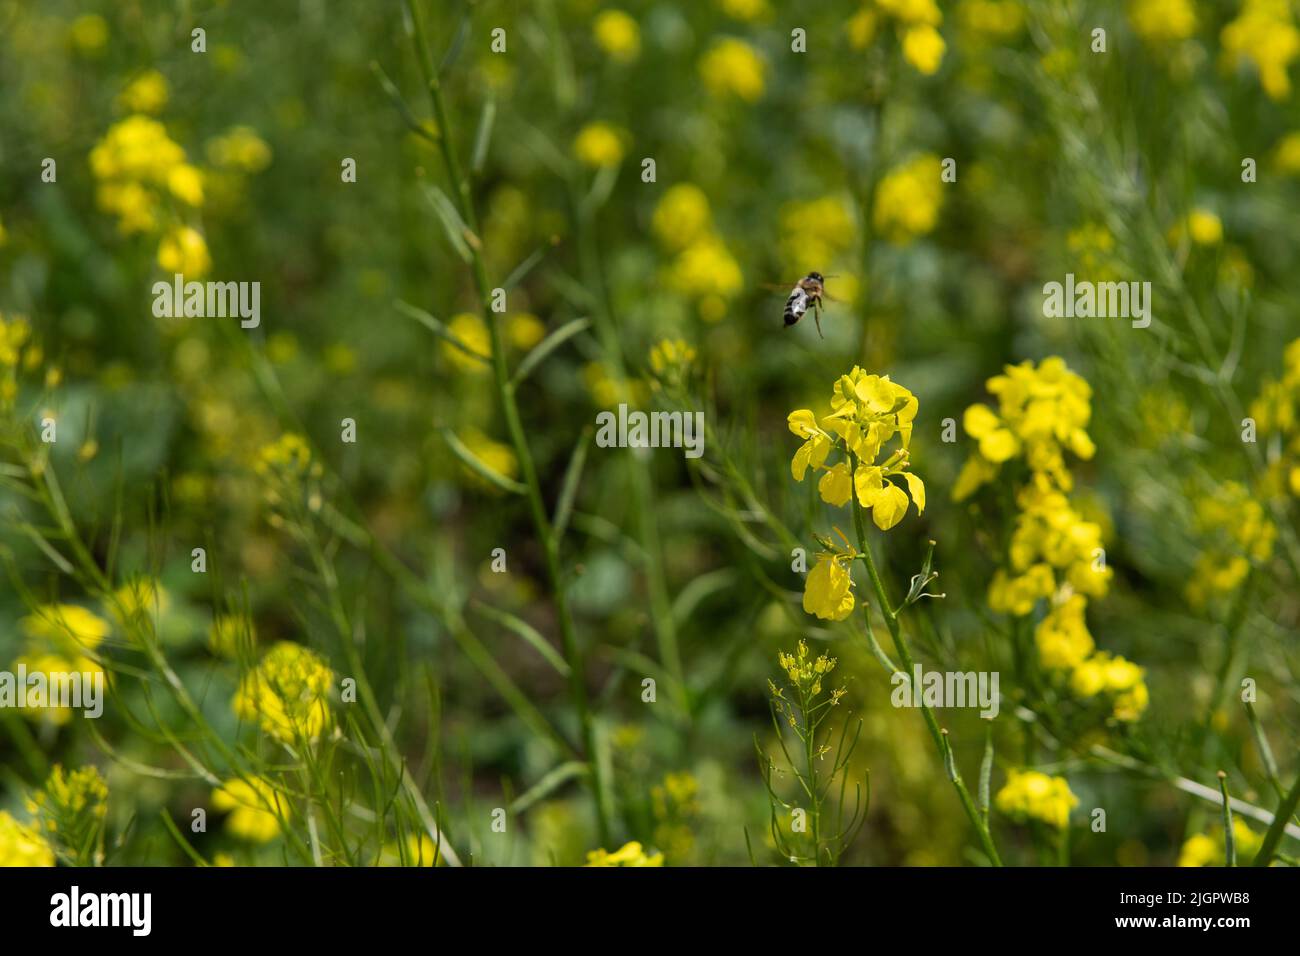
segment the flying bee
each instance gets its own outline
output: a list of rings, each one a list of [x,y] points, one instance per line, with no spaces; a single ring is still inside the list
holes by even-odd
[[[825,292],[825,276],[815,271],[809,273],[795,283],[786,300],[783,318],[785,327],[794,326],[811,309],[813,313],[819,337],[824,338],[820,325],[820,314],[823,300],[836,301]],[[785,286],[768,286],[770,288],[783,290]]]

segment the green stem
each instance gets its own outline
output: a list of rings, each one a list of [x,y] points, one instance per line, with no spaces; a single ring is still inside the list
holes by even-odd
[[[957,768],[944,732],[930,707],[921,702],[920,707],[928,729],[940,756],[944,759],[947,770],[964,810],[976,832],[986,855],[995,866],[1001,866],[1002,862],[994,844],[990,831],[978,810]],[[880,609],[909,680],[914,675],[914,661],[909,644],[898,621],[898,610],[891,608],[885,589],[871,554],[865,528],[862,509],[855,494],[851,502],[859,545]],[[870,606],[864,601],[864,613],[870,615]]]
[[[1259,850],[1252,862],[1252,866],[1268,866],[1277,849],[1288,821],[1294,813],[1300,801],[1300,776],[1298,776],[1296,782],[1276,810],[1273,822],[1267,832]]]
[[[599,837],[603,845],[608,843],[610,830],[601,767],[596,753],[595,736],[586,687],[584,657],[578,643],[565,588],[557,541],[544,504],[535,465],[525,435],[507,368],[499,315],[490,308],[491,289],[478,235],[478,225],[468,179],[463,176],[451,142],[449,121],[440,82],[432,63],[419,4],[412,0],[405,0],[414,28],[417,60],[431,99],[445,168],[461,216],[472,235],[471,262],[482,313],[489,330],[495,390],[522,475],[534,528],[542,545],[547,571],[554,593],[564,655],[570,667],[570,690],[582,735],[584,749],[590,772],[588,777],[593,793]]]

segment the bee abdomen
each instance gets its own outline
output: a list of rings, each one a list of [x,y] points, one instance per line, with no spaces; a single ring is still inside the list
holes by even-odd
[[[784,323],[786,327],[796,324],[807,310],[807,295],[801,289],[792,292],[787,301],[784,313]]]

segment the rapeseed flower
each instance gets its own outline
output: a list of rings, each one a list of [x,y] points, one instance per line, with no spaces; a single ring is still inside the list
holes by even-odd
[[[37,827],[24,824],[5,811],[0,811],[0,868],[11,867],[54,867],[55,857],[53,849]]]
[[[622,10],[610,9],[597,14],[593,22],[593,34],[599,47],[617,62],[627,63],[636,59],[640,50],[640,32],[636,20]]]
[[[932,154],[923,154],[889,170],[881,179],[877,186],[873,209],[873,225],[878,234],[895,244],[903,245],[934,230],[943,202],[940,159]]]
[[[235,713],[242,719],[256,721],[264,732],[286,744],[315,739],[331,724],[329,700],[335,675],[321,657],[307,647],[288,641],[280,641],[273,645],[257,666],[242,678],[232,702]]]
[[[258,843],[268,843],[280,833],[281,819],[287,815],[287,803],[270,781],[263,777],[252,776],[242,779],[232,779],[213,791],[212,800],[216,810],[229,812],[225,827],[238,838]]]
[[[602,848],[588,852],[586,867],[661,867],[663,863],[663,853],[647,855],[640,842],[630,841],[612,853]]]
[[[765,87],[766,66],[756,50],[744,41],[735,38],[727,37],[715,41],[699,62],[699,70],[706,89],[715,97],[721,99],[735,98],[751,104],[762,97]]]
[[[1254,66],[1265,93],[1275,101],[1287,100],[1292,90],[1288,70],[1291,61],[1300,55],[1300,30],[1296,28],[1288,0],[1244,0],[1237,18],[1225,25],[1220,33],[1224,59],[1231,65],[1245,60]]]
[[[1001,812],[1018,821],[1035,820],[1057,829],[1068,828],[1070,811],[1078,805],[1078,799],[1070,790],[1064,777],[1054,777],[1040,772],[1011,769],[1009,773],[1007,782],[995,797],[995,804]]]
[[[617,166],[622,160],[625,154],[625,132],[609,124],[600,121],[586,124],[578,133],[573,141],[573,152],[583,164],[592,167],[608,167]]]

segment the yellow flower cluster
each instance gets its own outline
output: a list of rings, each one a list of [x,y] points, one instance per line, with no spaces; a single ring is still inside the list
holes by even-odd
[[[823,654],[814,659],[805,641],[800,640],[795,654],[778,653],[778,662],[796,689],[810,697],[820,694],[822,689],[822,679],[834,670],[838,660]]]
[[[1117,720],[1127,722],[1137,721],[1149,703],[1149,693],[1144,681],[1144,672],[1141,667],[1121,657],[1102,651],[1094,654],[1075,666],[1070,676],[1070,690],[1082,700],[1105,694],[1109,703],[1112,716]]]
[[[1288,0],[1244,0],[1238,16],[1222,28],[1221,37],[1224,58],[1232,66],[1244,60],[1256,67],[1263,90],[1272,99],[1278,101],[1289,98],[1291,90],[1288,68],[1291,61],[1300,55],[1300,31],[1296,26]]]
[[[995,803],[999,811],[1018,821],[1035,820],[1058,829],[1067,829],[1070,811],[1078,805],[1078,799],[1071,791],[1065,778],[1050,776],[1040,772],[1011,769],[1009,773],[1007,782],[995,797]]]
[[[783,261],[792,267],[802,269],[810,267],[829,272],[839,256],[855,246],[857,231],[851,204],[842,197],[830,195],[811,200],[784,203],[780,211],[781,255]],[[837,293],[842,291],[837,284]]]
[[[55,763],[42,789],[35,792],[26,802],[26,809],[63,850],[79,862],[86,862],[85,853],[95,842],[95,836],[101,832],[107,813],[108,786],[98,769],[89,765],[70,772]]]
[[[1300,338],[1286,345],[1283,355],[1283,372],[1282,377],[1266,379],[1261,385],[1259,394],[1250,406],[1249,415],[1254,420],[1259,436],[1277,436],[1280,443],[1280,454],[1270,464],[1262,486],[1265,497],[1300,496]]]
[[[943,201],[940,159],[932,154],[922,154],[888,171],[881,179],[877,186],[872,215],[873,226],[876,232],[894,244],[903,245],[932,231],[936,226]]]
[[[24,824],[5,811],[0,811],[0,868],[11,867],[52,867],[55,863],[55,856],[52,848],[38,829]]]
[[[233,702],[234,712],[242,719],[256,721],[264,731],[284,743],[293,744],[318,737],[331,723],[329,699],[335,676],[320,656],[304,646],[288,641],[280,641],[273,645],[257,666],[240,680]]]
[[[0,411],[12,410],[17,397],[17,374],[20,367],[27,368],[33,365],[32,360],[33,355],[38,366],[41,356],[39,348],[29,346],[31,327],[29,321],[23,316],[6,316],[0,312]]]
[[[957,11],[957,15],[963,27],[978,37],[999,40],[1007,39],[1016,35],[1023,27],[1025,20],[1025,10],[1019,0],[962,0]]]
[[[268,779],[252,776],[241,779],[232,779],[213,791],[213,805],[216,809],[230,814],[226,821],[226,827],[235,837],[257,843],[265,843],[275,838],[280,831],[280,822],[287,814],[287,803]]]
[[[272,157],[271,147],[250,127],[236,126],[206,142],[205,151],[210,163],[220,168],[245,173],[258,173],[270,164]]]
[[[157,114],[166,106],[169,95],[168,83],[163,75],[155,69],[149,69],[134,78],[117,97],[116,105],[122,112],[153,115]]]
[[[611,59],[621,63],[627,63],[636,60],[640,50],[640,32],[636,20],[622,10],[610,9],[597,14],[593,22],[593,32],[597,45],[608,54]]]
[[[909,505],[908,495],[891,478],[904,482],[919,513],[925,510],[925,487],[921,479],[907,470],[910,464],[909,443],[919,402],[909,390],[891,381],[888,376],[871,375],[857,367],[839,379],[831,397],[831,413],[820,420],[807,408],[791,412],[787,420],[790,431],[804,440],[792,459],[791,472],[796,481],[802,481],[809,467],[824,472],[817,486],[822,500],[837,507],[845,506],[855,494],[860,506],[871,511],[876,526],[887,531],[901,521]],[[883,446],[897,435],[900,445],[878,462]],[[826,463],[833,449],[840,447],[846,459],[830,466]]]
[[[954,499],[960,501],[997,476],[1003,463],[1013,458],[1022,458],[1033,474],[1033,484],[1042,489],[1058,488],[1068,492],[1073,485],[1063,457],[1066,449],[1085,461],[1092,457],[1096,449],[1086,430],[1091,414],[1091,388],[1083,378],[1070,371],[1062,359],[1054,356],[1043,360],[1036,369],[1031,360],[1005,368],[1005,374],[989,378],[985,387],[1000,400],[997,412],[982,404],[971,405],[964,413],[964,430],[978,442],[978,451],[969,458],[955,484]]]
[[[1239,483],[1230,481],[1222,484],[1210,494],[1198,497],[1195,508],[1195,519],[1198,530],[1212,540],[1209,547],[1199,556],[1187,586],[1187,598],[1195,607],[1204,608],[1214,599],[1231,594],[1244,580],[1253,564],[1267,561],[1272,555],[1277,533],[1276,527],[1268,517],[1264,505],[1253,497],[1248,489]]]
[[[519,470],[517,457],[513,448],[509,445],[496,441],[477,428],[465,427],[459,434],[461,441],[470,452],[491,471],[508,479],[517,479]],[[471,485],[481,491],[493,494],[502,493],[500,488],[478,472],[464,464],[462,474]]]
[[[990,587],[989,602],[993,610],[1021,617],[1030,614],[1038,601],[1066,590],[1093,597],[1104,596],[1113,572],[1100,561],[1101,529],[1097,524],[1084,520],[1071,506],[1067,497],[1061,492],[1044,490],[1028,484],[1018,493],[1017,502],[1020,509],[1009,547],[1009,568],[998,570]]]
[[[602,848],[588,852],[586,867],[662,867],[664,858],[662,853],[647,855],[640,842],[631,841],[612,853]]]
[[[695,835],[689,822],[700,813],[699,784],[695,777],[688,772],[669,772],[661,784],[653,786],[650,792],[652,812],[656,822],[654,833],[655,845],[662,847],[665,859],[674,862],[684,862],[695,846]]]
[[[573,142],[573,150],[576,157],[585,165],[595,168],[617,166],[622,160],[625,154],[626,132],[610,124],[602,122],[592,122],[585,125],[578,133]]]
[[[27,639],[26,652],[14,661],[14,666],[23,665],[28,674],[43,673],[46,677],[47,687],[52,675],[69,673],[100,674],[104,671],[91,655],[112,630],[107,621],[79,605],[67,604],[41,605],[18,622]],[[34,720],[44,720],[59,726],[71,721],[73,708],[45,706],[23,709],[24,716]]]
[[[1196,834],[1187,839],[1181,849],[1177,864],[1180,867],[1202,867],[1211,866],[1220,867],[1226,865],[1226,850],[1223,827],[1215,827],[1207,834]],[[1249,861],[1257,854],[1264,837],[1255,833],[1238,817],[1234,816],[1232,824],[1235,852],[1239,864]]]
[[[1153,45],[1165,44],[1186,39],[1192,36],[1197,26],[1196,12],[1191,0],[1132,0],[1129,6],[1129,19],[1135,33],[1144,40]]]
[[[134,113],[112,126],[90,152],[90,167],[98,183],[96,198],[101,209],[117,216],[119,230],[125,234],[161,234],[158,258],[161,268],[196,278],[202,276],[211,265],[203,236],[183,220],[204,205],[204,176],[198,168],[188,162],[183,148],[169,137],[163,124],[148,116]]]
[[[1150,700],[1140,666],[1097,649],[1086,623],[1087,599],[1104,597],[1114,573],[1105,563],[1101,526],[1081,516],[1067,495],[1074,481],[1066,465],[1065,451],[1087,461],[1096,449],[1086,429],[1091,417],[1091,387],[1058,357],[1049,357],[1036,366],[1028,360],[988,380],[986,388],[1000,400],[997,412],[981,403],[966,408],[963,427],[978,444],[957,479],[952,496],[962,501],[999,475],[1003,464],[1015,460],[1026,466],[1028,478],[1015,494],[1018,511],[1007,554],[1007,565],[996,570],[987,595],[991,610],[1021,618],[1032,614],[1040,601],[1048,600],[1048,609],[1035,628],[1034,637],[1041,666],[1058,675],[1076,698],[1087,699],[1103,696],[1115,720],[1136,721]]]
[[[652,373],[651,388],[657,391],[665,388],[670,391],[680,390],[689,376],[693,365],[697,358],[696,349],[683,340],[662,339],[653,346],[648,357]]]
[[[947,46],[938,30],[943,18],[936,0],[874,0],[861,9],[848,23],[848,32],[852,45],[860,49],[866,47],[872,40],[882,19],[892,22],[900,40],[904,59],[922,74],[933,75],[940,67]]]
[[[756,102],[763,95],[765,88],[766,65],[755,49],[744,41],[729,36],[716,41],[705,53],[699,62],[699,72],[706,88],[710,94],[719,99],[735,98],[750,103]]]
[[[715,230],[707,195],[694,184],[682,183],[669,188],[656,206],[651,221],[652,230],[663,247],[674,253],[674,259],[667,271],[667,285],[681,296],[696,303],[701,318],[715,324],[726,315],[727,302],[743,289],[743,276],[739,265]]]

